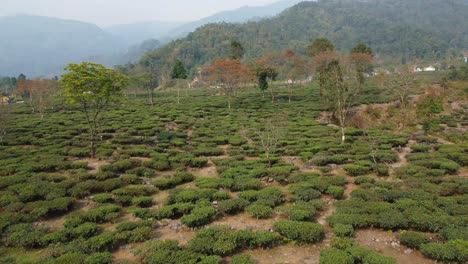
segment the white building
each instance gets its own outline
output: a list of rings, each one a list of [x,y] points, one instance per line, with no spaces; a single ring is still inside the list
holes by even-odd
[[[436,68],[432,66],[427,66],[429,67],[426,67],[422,70],[425,72],[432,72],[436,71]]]

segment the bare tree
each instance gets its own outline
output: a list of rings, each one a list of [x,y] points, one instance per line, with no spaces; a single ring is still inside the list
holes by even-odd
[[[278,147],[281,139],[283,135],[285,126],[283,122],[287,119],[284,117],[280,117],[282,118],[277,118],[273,119],[271,118],[266,120],[254,129],[255,138],[253,139],[259,144],[263,151],[268,162],[268,166],[271,167],[272,165],[272,155],[276,153]]]
[[[53,105],[53,99],[58,90],[58,82],[54,80],[42,79],[37,79],[33,80],[24,80],[18,83],[16,92],[20,94],[23,98],[27,98],[28,103],[32,109],[32,113],[39,112],[39,113],[43,119],[45,111]]]
[[[341,140],[343,144],[346,139],[345,132],[347,119],[350,108],[356,103],[363,88],[364,80],[362,69],[362,65],[366,63],[370,64],[372,60],[372,56],[365,54],[352,54],[346,57],[343,57],[336,53],[329,52],[319,54],[315,57],[315,61],[322,65],[320,76],[321,87],[323,87],[321,95],[326,107],[334,111],[334,117],[338,120],[341,131]]]
[[[398,123],[399,129],[404,129],[410,121],[412,119],[410,117],[413,111],[412,107],[409,100],[411,95],[414,91],[414,88],[418,86],[417,79],[416,81],[415,74],[407,67],[403,67],[397,70],[397,74],[392,74],[380,73],[377,78],[378,84],[389,94],[397,99],[400,117],[398,119]]]

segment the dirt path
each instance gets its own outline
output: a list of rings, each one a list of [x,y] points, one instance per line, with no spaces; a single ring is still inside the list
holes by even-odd
[[[219,175],[218,171],[217,173],[216,165],[213,163],[211,159],[209,159],[206,166],[200,169],[191,168],[187,171],[192,174],[197,178],[204,177],[218,177]]]
[[[318,264],[320,257],[320,250],[325,246],[317,245],[300,246],[298,245],[287,244],[270,249],[261,249],[249,250],[242,252],[251,255],[254,260],[259,264]]]
[[[400,245],[398,236],[398,234],[376,229],[370,229],[368,230],[362,230],[356,232],[356,242],[360,245],[377,251],[387,256],[390,256],[396,258],[398,264],[433,264],[438,263],[425,257],[418,251],[414,251],[404,246]]]
[[[75,161],[78,162],[87,162],[88,164],[88,171],[90,174],[94,174],[98,172],[99,168],[104,165],[110,164],[110,162],[105,160],[92,159],[90,158],[88,159],[80,159]]]

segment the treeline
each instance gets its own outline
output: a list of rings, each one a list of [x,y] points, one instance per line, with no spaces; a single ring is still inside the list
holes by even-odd
[[[435,0],[427,1],[378,0],[369,2],[351,1],[333,1],[303,2],[285,11],[277,17],[260,21],[243,24],[228,24],[222,23],[203,26],[183,39],[177,40],[155,51],[146,54],[141,60],[141,64],[151,63],[162,71],[170,69],[175,58],[180,58],[187,66],[193,76],[196,72],[197,67],[229,52],[231,39],[237,40],[245,46],[245,61],[253,61],[271,52],[290,49],[300,54],[306,54],[306,48],[310,40],[325,36],[332,41],[341,52],[349,52],[357,42],[363,42],[373,47],[376,54],[383,58],[390,57],[395,61],[404,63],[417,59],[437,60],[448,57],[461,57],[460,50],[467,48],[468,41],[466,31],[468,24],[466,17],[468,6],[460,0],[450,1]]]

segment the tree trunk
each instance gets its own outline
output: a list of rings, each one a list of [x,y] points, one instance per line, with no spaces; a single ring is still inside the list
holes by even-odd
[[[94,158],[96,157],[96,153],[95,138],[95,132],[93,131],[91,131],[91,158],[95,159]]]
[[[273,89],[273,87],[271,87],[270,90],[271,95],[272,99],[272,104],[276,103],[275,102],[275,97]]]
[[[149,90],[150,96],[150,102],[153,107],[154,105],[154,101],[153,88],[150,88],[150,92]]]
[[[345,135],[345,128],[342,124],[341,127],[341,133],[342,137],[341,138],[341,142],[342,144],[345,143],[346,136]]]
[[[177,103],[180,104],[180,87],[178,87],[177,90]]]

